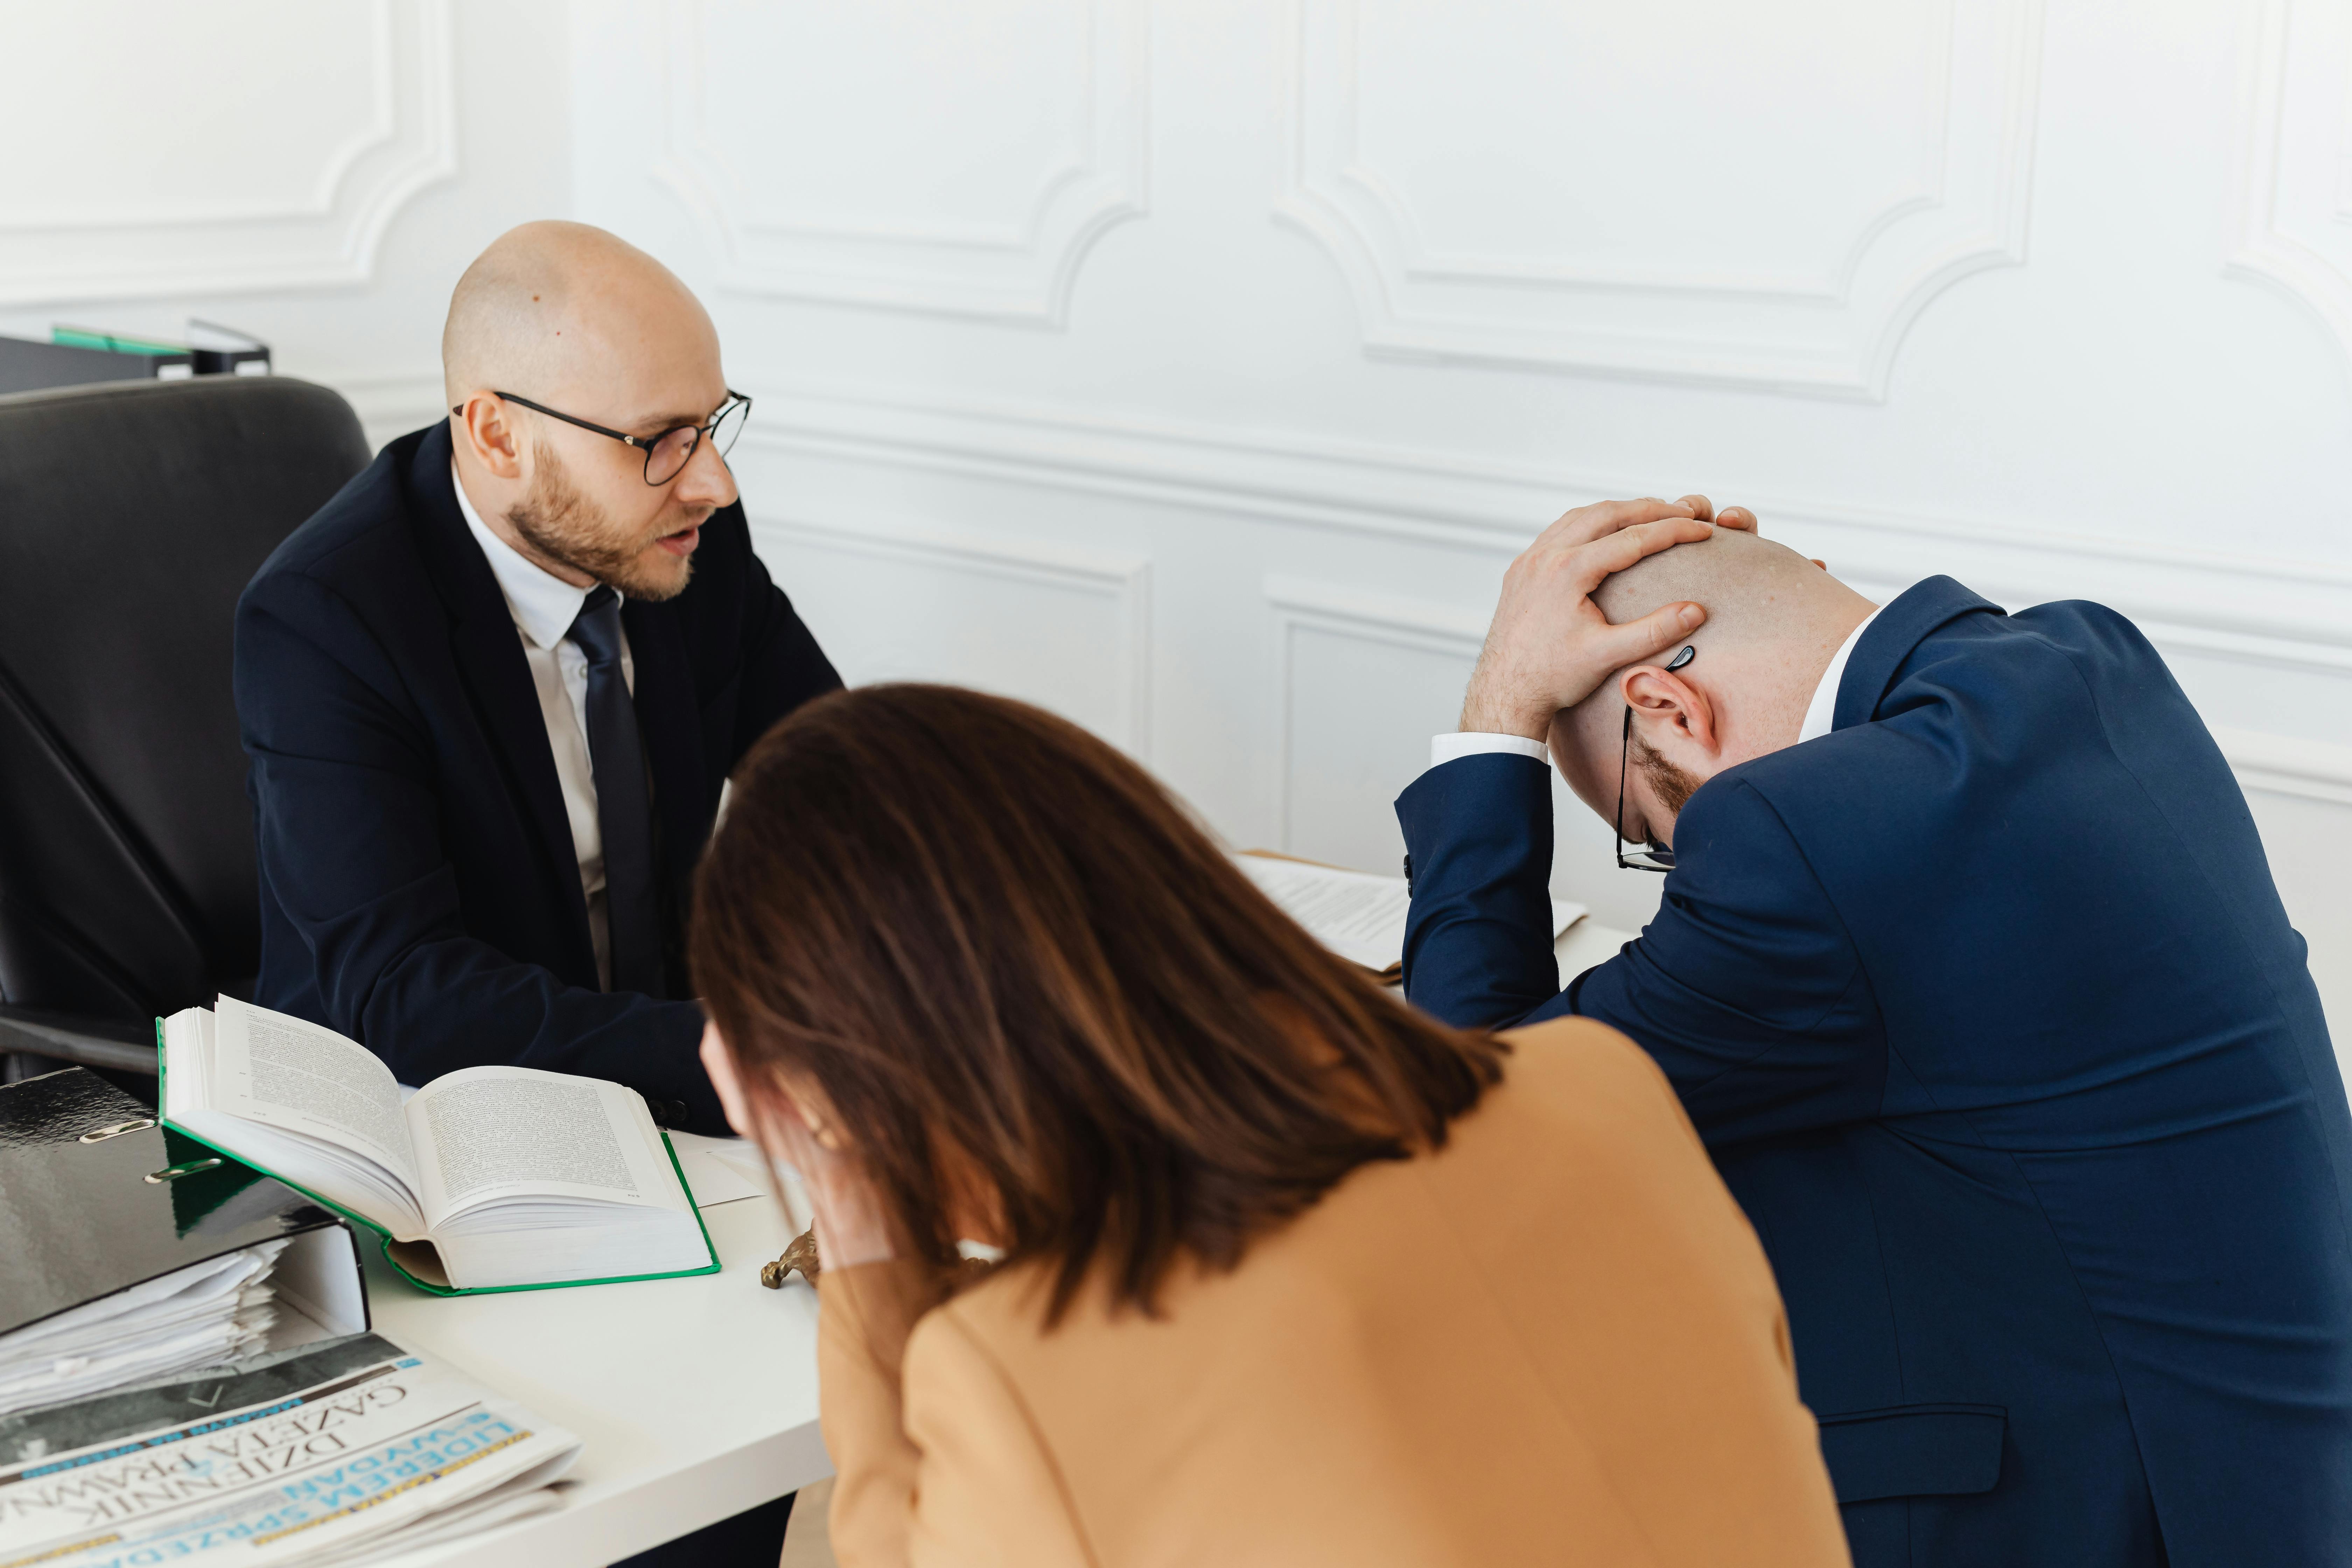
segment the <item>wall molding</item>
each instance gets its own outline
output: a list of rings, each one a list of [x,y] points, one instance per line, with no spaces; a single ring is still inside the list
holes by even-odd
[[[1038,405],[908,398],[860,389],[760,391],[756,416],[741,445],[751,451],[941,473],[984,481],[1099,495],[1369,537],[1408,540],[1506,560],[1563,507],[1645,488],[1627,481],[1309,437],[1252,437],[1176,422],[1084,415]],[[1973,563],[1954,574],[2013,604],[2064,593],[2074,565],[2144,587],[2099,596],[2132,616],[2157,643],[2263,664],[2352,677],[2352,567],[2147,546],[1978,520],[1927,517],[1789,498],[1754,497],[1769,533],[1841,551],[1840,573],[1893,591],[1913,580],[1903,569],[1853,573],[1845,556],[1890,562],[1926,544],[1969,553]],[[1144,560],[1039,542],[779,521],[761,513],[755,532],[796,531],[830,546],[1122,595],[1135,605],[1125,637],[1134,754],[1147,755],[1150,690],[1150,565]],[[1263,584],[1279,621],[1475,656],[1486,631],[1486,611],[1279,574]],[[2352,746],[2216,726],[2213,732],[2246,788],[2352,805]],[[438,374],[318,375],[351,400],[372,434],[398,435],[436,416],[441,389]]]
[[[1263,582],[1263,595],[1275,614],[1277,639],[1277,687],[1282,699],[1280,759],[1276,787],[1286,847],[1289,829],[1292,642],[1300,629],[1475,661],[1486,634],[1485,617],[1455,606],[1294,576],[1268,575]],[[2214,725],[2210,731],[2243,789],[2352,807],[2352,745]]]
[[[870,389],[764,390],[743,445],[760,450],[1112,496],[1355,535],[1406,540],[1499,557],[1515,554],[1559,511],[1594,500],[1648,492],[1648,481],[1306,436],[1253,436],[1174,421],[1099,416],[1036,405],[920,398]],[[2125,542],[2053,527],[1952,515],[1940,516],[1742,489],[1737,498],[1763,516],[1767,531],[1831,560],[1843,577],[1893,592],[1918,579],[1923,557],[2006,605],[2092,595],[2132,616],[2159,646],[2337,677],[2352,675],[2352,566]]]
[[[373,447],[378,447],[392,439],[446,416],[447,408],[443,403],[444,379],[438,369],[402,373],[305,373],[282,365],[279,372],[331,387],[352,405]]]
[[[1716,269],[1692,273],[1434,253],[1393,185],[1357,154],[1356,0],[1294,0],[1285,18],[1281,114],[1285,157],[1275,213],[1318,241],[1339,265],[1354,298],[1365,351],[1377,357],[1485,365],[1511,365],[1883,401],[1896,350],[1906,329],[1932,300],[1965,276],[2023,261],[2041,53],[2042,0],[2004,0],[1951,5],[1921,96],[1937,108],[1927,167],[1860,226],[1833,273],[1813,279]]]
[[[2339,8],[2294,4],[2293,0],[2254,0],[2245,7],[2241,42],[2235,152],[2225,207],[2225,274],[2275,288],[2318,317],[2345,353],[2352,355],[2352,142],[2342,127],[2352,102],[2352,29],[2347,29]],[[2297,108],[2315,89],[2330,96],[2307,113],[2302,137],[2290,136]]]
[[[1082,123],[1070,158],[1041,174],[1033,207],[1022,223],[1009,226],[944,225],[886,227],[814,216],[792,224],[763,223],[746,215],[740,183],[705,129],[702,0],[667,0],[665,135],[655,175],[684,202],[717,256],[721,286],[746,293],[1062,328],[1079,267],[1096,240],[1118,223],[1145,213],[1148,167],[1149,21],[1145,0],[1090,0]]]
[[[2210,731],[2244,788],[2352,807],[2352,746],[2232,728],[2216,726]]]
[[[420,192],[456,174],[458,161],[450,0],[373,0],[380,111],[368,128],[330,151],[306,203],[193,212],[167,206],[42,222],[33,214],[0,224],[0,306],[313,288],[365,282],[372,277],[380,243],[392,220]]]
[[[1277,807],[1278,846],[1284,853],[1294,852],[1292,800],[1296,777],[1297,650],[1301,636],[1318,635],[1475,662],[1486,637],[1485,617],[1453,606],[1288,575],[1272,574],[1263,579],[1262,593],[1274,622],[1277,745],[1272,760],[1274,797]]]
[[[1140,762],[1150,756],[1152,671],[1151,564],[1148,559],[1076,548],[1054,542],[861,524],[855,529],[761,512],[750,518],[755,542],[828,551],[885,563],[912,564],[1054,588],[1108,599],[1116,608],[1121,630],[1118,673],[1119,743]]]

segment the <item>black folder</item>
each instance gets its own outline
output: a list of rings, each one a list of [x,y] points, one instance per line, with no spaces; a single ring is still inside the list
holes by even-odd
[[[41,390],[61,386],[138,379],[169,379],[194,374],[194,353],[159,354],[121,353],[105,348],[36,341],[0,335],[0,394]]]
[[[187,339],[196,374],[268,374],[273,367],[270,347],[248,334],[219,324],[192,318],[189,321]]]
[[[363,1331],[371,1324],[356,1237],[342,1218],[291,1188],[161,1126],[154,1112],[86,1068],[73,1068],[0,1088],[0,1334],[184,1268],[269,1241],[290,1239],[270,1276],[276,1294],[332,1335]]]

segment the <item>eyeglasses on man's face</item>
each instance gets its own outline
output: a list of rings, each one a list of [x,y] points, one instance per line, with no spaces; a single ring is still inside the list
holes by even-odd
[[[1630,702],[1625,709],[1622,736],[1620,792],[1614,818],[1616,867],[1661,873],[1673,870],[1676,862],[1674,849],[1653,839],[1628,855],[1625,849],[1627,840],[1622,829],[1622,813],[1629,773],[1631,731],[1633,711]],[[1695,647],[1685,645],[1664,668],[1671,672],[1684,668],[1695,658]]]
[[[726,401],[706,425],[681,424],[648,437],[630,435],[565,414],[509,392],[493,391],[492,395],[551,417],[607,437],[645,454],[645,483],[656,487],[667,484],[681,473],[705,437],[709,439],[717,454],[724,460],[747,420],[751,399],[729,389]],[[451,412],[463,416],[461,405]]]

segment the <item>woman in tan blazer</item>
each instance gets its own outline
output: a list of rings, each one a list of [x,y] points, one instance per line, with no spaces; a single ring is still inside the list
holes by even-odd
[[[734,1121],[804,1173],[819,1213],[823,1428],[839,1472],[830,1532],[844,1568],[1183,1564],[1834,1564],[1848,1559],[1811,1419],[1798,1400],[1781,1308],[1765,1258],[1657,1068],[1622,1035],[1573,1019],[1500,1037],[1453,1032],[1398,1005],[1280,914],[1139,767],[1078,729],[1027,706],[950,689],[898,685],[839,693],[799,709],[747,757],[697,885],[693,964],[714,1024],[704,1054]],[[976,1282],[959,1265],[959,1239],[987,1242],[1003,1259]]]

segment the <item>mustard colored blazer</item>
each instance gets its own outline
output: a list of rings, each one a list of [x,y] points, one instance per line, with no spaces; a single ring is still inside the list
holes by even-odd
[[[1048,1272],[1036,1264],[1003,1270],[925,1315],[913,1328],[895,1387],[866,1342],[857,1300],[893,1263],[822,1274],[822,1426],[838,1471],[830,1536],[842,1568],[1399,1568],[1442,1564],[1806,1565],[1846,1564],[1848,1552],[1811,1417],[1799,1400],[1781,1303],[1759,1241],[1717,1175],[1665,1079],[1642,1050],[1605,1025],[1569,1018],[1513,1034],[1505,1075],[1433,1154],[1360,1167],[1298,1218],[1255,1242],[1234,1271],[1179,1270],[1154,1317],[1111,1310],[1091,1287],[1051,1332],[1042,1327]]]

